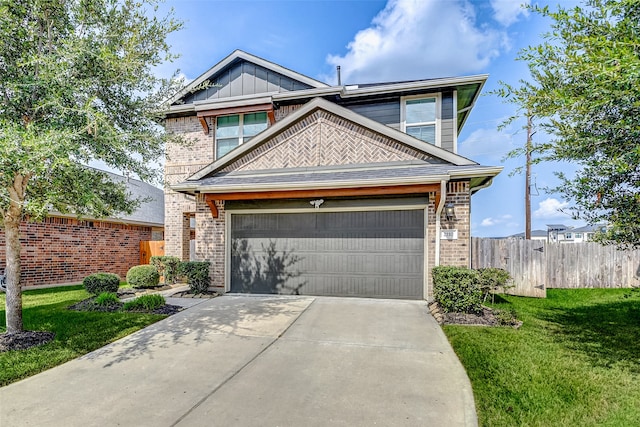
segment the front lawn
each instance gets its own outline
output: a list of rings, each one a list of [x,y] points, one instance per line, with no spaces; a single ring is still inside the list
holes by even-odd
[[[520,329],[444,325],[443,329],[466,369],[472,383],[480,426],[640,426],[640,289],[593,289],[563,290],[549,289],[546,299],[540,299],[506,296],[495,307],[506,309],[514,308],[524,324]]]
[[[23,318],[25,330],[50,331],[55,333],[55,339],[47,344],[27,350],[0,352],[0,387],[35,374],[85,354],[132,333],[165,317],[160,315],[122,312],[84,312],[67,310],[67,307],[90,296],[81,286],[71,286],[28,291],[23,292]],[[0,333],[5,332],[5,295],[0,293]]]

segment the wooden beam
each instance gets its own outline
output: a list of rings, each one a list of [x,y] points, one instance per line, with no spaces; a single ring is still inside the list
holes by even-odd
[[[212,217],[213,218],[218,218],[219,214],[217,207],[215,203],[215,199],[207,197],[205,197],[205,200],[211,211]]]
[[[206,135],[208,135],[210,131],[208,124],[206,121],[205,117],[198,117],[202,127],[205,134]]]
[[[414,194],[421,194],[431,192],[439,193],[439,184],[414,184],[410,185],[344,188],[324,189],[284,190],[259,191],[226,193],[211,193],[205,194],[205,199],[210,205],[215,200],[255,200],[278,199],[294,199],[305,198],[328,197],[369,196]]]
[[[206,117],[221,116],[226,115],[247,113],[258,112],[266,112],[273,111],[273,104],[269,103],[263,103],[265,104],[250,105],[206,110],[197,112],[197,117]]]

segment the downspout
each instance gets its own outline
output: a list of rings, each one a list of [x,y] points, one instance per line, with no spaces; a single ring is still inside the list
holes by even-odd
[[[448,180],[441,180],[441,195],[439,203],[436,208],[435,239],[435,259],[434,266],[439,266],[440,260],[440,248],[441,214],[443,209],[445,205],[447,193],[447,186]]]

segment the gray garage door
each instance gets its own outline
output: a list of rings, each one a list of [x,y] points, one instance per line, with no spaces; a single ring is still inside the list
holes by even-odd
[[[423,297],[424,243],[424,210],[388,210],[386,211],[243,214],[232,214],[231,219],[231,292],[373,297],[418,299]]]

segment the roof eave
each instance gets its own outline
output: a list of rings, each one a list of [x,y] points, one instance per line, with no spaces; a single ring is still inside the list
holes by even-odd
[[[480,75],[433,79],[384,85],[372,86],[361,88],[349,89],[349,86],[345,86],[342,96],[344,98],[367,95],[382,94],[387,93],[428,89],[469,84],[480,84],[482,87],[488,78],[488,74]]]
[[[171,189],[178,192],[193,194],[206,193],[235,193],[288,190],[332,189],[347,188],[359,188],[421,184],[426,184],[439,183],[443,180],[449,180],[451,175],[445,174],[398,179],[396,178],[380,179],[356,180],[334,181],[311,181],[292,183],[254,184],[250,187],[240,184],[226,186],[214,185],[204,185],[196,183],[190,184],[183,183],[172,185]]]

